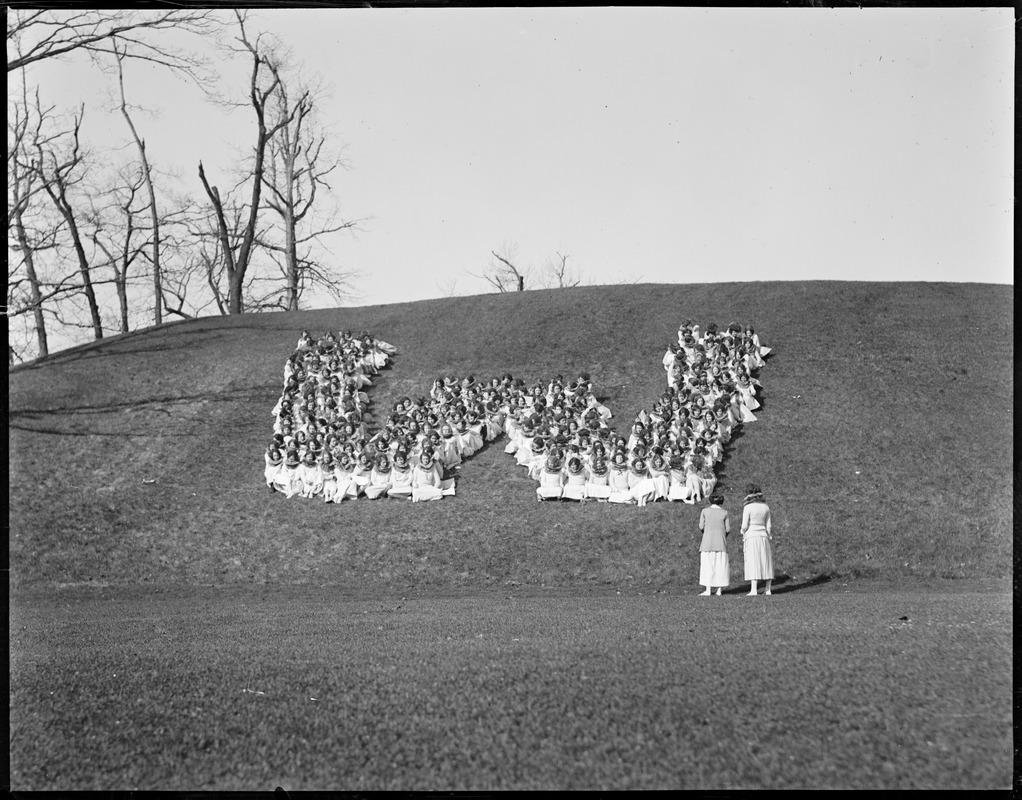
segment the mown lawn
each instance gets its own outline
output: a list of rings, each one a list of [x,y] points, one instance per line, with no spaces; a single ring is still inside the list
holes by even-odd
[[[268,790],[467,790],[530,789],[1006,789],[1012,782],[1012,678],[1010,593],[1003,582],[992,589],[958,583],[935,587],[832,581],[815,585],[782,583],[773,597],[697,597],[697,586],[672,586],[665,592],[524,591],[356,595],[328,587],[238,586],[198,589],[70,589],[12,597],[10,616],[11,787],[16,790]]]

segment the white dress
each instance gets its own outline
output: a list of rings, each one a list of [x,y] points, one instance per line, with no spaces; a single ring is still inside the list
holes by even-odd
[[[542,500],[547,499],[559,499],[562,495],[562,486],[563,476],[560,471],[552,472],[544,468],[539,475],[539,486],[536,491],[538,499]]]
[[[745,580],[772,580],[774,576],[771,542],[771,524],[770,509],[766,503],[753,502],[745,505],[743,510],[742,531],[744,546]]]
[[[564,499],[580,501],[586,498],[587,473],[584,469],[578,473],[567,472],[565,480],[562,489],[562,496]]]
[[[369,482],[365,489],[365,495],[370,499],[377,499],[387,493],[391,485],[391,473],[389,470],[385,472],[381,472],[374,467],[370,473]]]
[[[412,502],[439,500],[444,496],[440,487],[440,476],[432,466],[424,467],[420,464],[416,464],[412,471]]]
[[[668,501],[676,501],[691,502],[691,492],[687,482],[686,472],[682,470],[672,469],[670,472],[670,486],[668,496]]]
[[[393,469],[391,473],[391,486],[388,492],[388,496],[393,497],[402,497],[406,498],[411,497],[413,488],[412,485],[412,469],[407,469],[403,470]]]
[[[611,491],[609,484],[609,473],[605,472],[601,475],[589,472],[588,478],[585,489],[587,498],[602,501],[606,501],[610,497]]]
[[[616,503],[630,504],[635,502],[628,479],[629,472],[625,470],[610,469],[609,474],[609,486],[611,491],[608,497],[609,502]]]
[[[283,468],[283,460],[273,463],[268,454],[264,454],[265,467],[264,470],[264,476],[268,486],[276,488],[277,479]]]

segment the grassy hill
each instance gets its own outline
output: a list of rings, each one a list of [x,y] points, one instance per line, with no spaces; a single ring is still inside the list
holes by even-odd
[[[447,372],[488,377],[506,372],[532,380],[586,368],[620,431],[663,390],[661,359],[681,320],[752,323],[773,352],[759,376],[764,386],[758,419],[732,440],[719,475],[732,516],[739,516],[745,482],[760,481],[774,513],[776,567],[798,581],[836,575],[939,578],[1003,577],[1011,574],[1013,297],[1011,286],[961,284],[763,283],[590,287],[454,298],[371,307],[202,319],[89,344],[9,371],[11,587],[45,589],[59,584],[162,585],[268,582],[445,590],[503,585],[663,587],[676,582],[694,583],[698,572],[697,507],[674,504],[632,507],[535,503],[534,484],[499,445],[488,446],[462,467],[457,497],[438,503],[358,502],[335,506],[270,494],[262,481],[263,456],[285,361],[302,330],[365,329],[400,348],[392,366],[379,375],[371,395],[379,419],[400,394],[425,395],[433,378]],[[740,546],[734,536],[733,574],[740,576]]]

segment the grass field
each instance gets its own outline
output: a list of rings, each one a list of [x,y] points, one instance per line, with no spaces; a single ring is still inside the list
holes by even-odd
[[[372,789],[419,790],[694,788],[1008,788],[1011,780],[1011,628],[1013,421],[1013,299],[1011,286],[818,282],[594,287],[457,298],[387,306],[204,319],[105,340],[9,371],[11,774],[15,789]],[[400,349],[370,393],[380,418],[400,394],[422,395],[440,373],[521,376],[531,381],[587,369],[619,432],[662,391],[661,356],[684,320],[752,323],[773,352],[761,374],[763,408],[728,447],[718,478],[733,517],[740,514],[744,483],[761,482],[773,512],[778,590],[772,598],[697,597],[699,507],[536,504],[533,484],[496,443],[462,466],[457,497],[429,504],[360,501],[339,507],[267,493],[262,459],[285,362],[302,329],[366,329]],[[734,542],[732,576],[741,576],[740,546]]]
[[[448,299],[400,305],[198,320],[84,347],[10,372],[11,582],[16,587],[96,582],[132,585],[269,582],[392,586],[603,585],[630,579],[640,585],[663,586],[692,571],[698,507],[567,507],[536,503],[531,480],[497,446],[490,446],[464,465],[456,499],[425,505],[357,502],[340,507],[268,494],[262,480],[262,454],[271,432],[271,410],[281,391],[283,364],[303,329],[364,328],[401,348],[392,368],[382,373],[371,393],[380,416],[400,394],[426,394],[433,377],[449,372],[487,377],[508,371],[531,381],[586,368],[620,431],[663,390],[661,357],[682,319],[752,322],[773,352],[761,373],[763,411],[731,443],[718,477],[733,515],[739,513],[742,488],[750,479],[762,483],[773,511],[778,567],[796,578],[820,575],[961,578],[1011,575],[1012,293],[1006,286],[823,283],[592,287]]]
[[[389,790],[837,788],[842,789],[1006,789],[1011,783],[1011,622],[1008,596],[1001,591],[903,589],[862,583],[780,588],[773,597],[699,597],[693,594],[535,593],[354,597],[323,589],[266,586],[142,593],[65,590],[11,612],[11,785],[31,789]]]

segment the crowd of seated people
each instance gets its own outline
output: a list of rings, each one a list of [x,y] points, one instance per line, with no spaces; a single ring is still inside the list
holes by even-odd
[[[559,374],[551,382],[531,384],[507,374],[484,381],[447,375],[436,378],[427,397],[398,399],[381,430],[371,434],[363,421],[370,401],[363,390],[396,349],[364,333],[355,338],[347,331],[335,337],[329,333],[315,341],[305,333],[285,366],[285,389],[274,411],[274,434],[265,456],[265,482],[274,491],[337,503],[350,499],[406,498],[418,503],[454,495],[458,466],[488,442],[508,436],[506,449],[537,483],[538,500],[596,501],[642,505],[660,500],[694,503],[709,495],[716,483],[715,468],[735,427],[755,419],[757,380],[754,376],[767,352],[752,329],[731,325],[725,332],[684,323],[664,359],[669,384],[650,412],[640,412],[627,437],[609,430],[610,411],[597,400],[586,372],[567,382]]]
[[[709,496],[716,483],[715,469],[735,428],[756,419],[758,380],[755,376],[770,348],[763,347],[753,329],[734,324],[722,331],[711,323],[704,332],[688,320],[680,326],[677,344],[670,345],[662,362],[667,372],[667,387],[650,412],[640,412],[627,437],[608,431],[605,415],[593,410],[594,397],[580,404],[568,403],[556,408],[552,390],[537,413],[510,416],[508,433],[512,440],[507,449],[539,484],[536,490],[538,500],[594,501],[640,505],[658,501],[678,501],[693,504]]]

